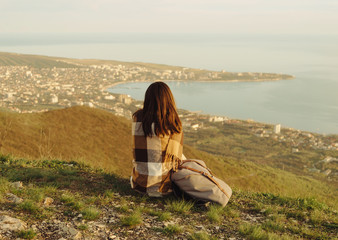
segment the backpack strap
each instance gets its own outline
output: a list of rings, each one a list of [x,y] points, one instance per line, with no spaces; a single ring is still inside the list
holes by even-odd
[[[211,170],[207,167],[203,165],[199,162],[195,160],[191,159],[187,160],[182,160],[180,165],[177,167],[179,168],[185,163],[189,162],[193,162],[208,170],[212,176],[214,175]]]
[[[212,175],[205,172],[201,171],[198,170],[193,168],[187,167],[180,165],[179,168],[181,169],[185,169],[195,172],[199,173],[207,178],[215,184],[226,196],[230,199],[230,198],[229,194],[225,191],[213,177]],[[189,160],[187,161],[191,162],[195,162],[197,161]],[[200,165],[205,168],[205,167],[200,164],[198,165]]]

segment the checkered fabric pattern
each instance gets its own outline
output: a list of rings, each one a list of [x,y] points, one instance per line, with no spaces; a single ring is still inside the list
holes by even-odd
[[[139,192],[146,193],[150,196],[161,196],[169,193],[172,191],[170,178],[171,170],[176,168],[182,156],[183,146],[182,148],[183,140],[183,133],[178,134],[174,134],[169,137],[168,135],[164,136],[156,136],[155,134],[151,137],[145,137],[143,132],[142,123],[134,119],[132,126],[132,130],[134,147],[134,154],[133,167],[131,179],[131,187]],[[154,133],[154,124],[153,123],[152,128]]]

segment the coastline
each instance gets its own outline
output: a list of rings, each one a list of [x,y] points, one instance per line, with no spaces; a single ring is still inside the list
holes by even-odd
[[[223,83],[230,82],[228,83],[241,82],[270,82],[288,80],[292,80],[296,78],[292,74],[292,78],[288,79],[284,79],[280,78],[276,79],[268,79],[248,80],[241,80],[237,79],[229,80],[179,80],[181,79],[174,80],[176,79],[168,80],[159,79],[155,80],[141,80],[123,81],[119,81],[106,86],[102,87],[101,91],[106,91],[110,88],[114,87],[121,84],[139,83],[154,82],[158,81],[169,82],[187,82],[191,83],[196,82],[196,83],[200,82],[204,83],[208,83],[208,82],[212,83],[225,82]]]

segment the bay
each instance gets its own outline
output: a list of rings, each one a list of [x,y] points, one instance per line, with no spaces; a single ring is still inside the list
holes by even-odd
[[[290,127],[302,130],[327,134],[338,134],[338,99],[336,93],[338,86],[337,82],[326,75],[325,88],[322,87],[323,82],[316,78],[313,70],[310,72],[299,73],[297,79],[268,82],[194,82],[166,81],[173,93],[178,108],[187,109],[193,111],[202,111],[203,113],[224,116],[237,119],[251,119],[256,121],[274,124],[282,124],[283,127]],[[138,100],[143,100],[145,92],[150,83],[146,82],[131,83],[121,84],[109,89],[108,92],[128,94],[132,97]],[[318,71],[317,74],[321,77],[326,73]]]

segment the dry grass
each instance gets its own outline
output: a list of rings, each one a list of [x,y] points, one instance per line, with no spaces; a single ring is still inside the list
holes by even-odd
[[[2,144],[2,150],[3,154],[11,154],[17,157],[22,157],[30,159],[58,159],[70,161],[73,160],[83,162],[92,166],[102,168],[127,177],[130,173],[132,156],[131,145],[131,123],[106,111],[84,107],[73,107],[68,109],[56,110],[44,113],[32,114],[21,114],[4,112],[0,112],[0,131],[4,130],[6,122],[11,121],[11,126],[5,139]]]

